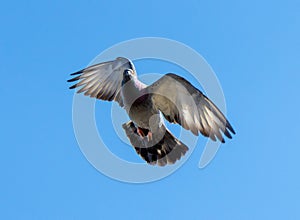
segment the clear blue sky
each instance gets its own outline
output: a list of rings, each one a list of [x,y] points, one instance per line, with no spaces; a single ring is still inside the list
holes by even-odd
[[[298,139],[300,130],[299,101],[300,66],[299,62],[300,40],[300,2],[295,0],[277,1],[153,1],[149,2],[133,1],[53,1],[9,1],[0,3],[0,60],[1,82],[0,86],[1,102],[0,219],[154,219],[299,219],[300,192],[299,161],[300,147]],[[133,38],[149,36],[164,37],[185,43],[201,54],[213,68],[222,85],[227,102],[228,116],[237,132],[236,136],[222,147],[211,164],[204,169],[198,169],[198,162],[204,146],[200,144],[187,162],[176,172],[170,176],[154,183],[137,185],[119,182],[108,178],[92,167],[80,151],[75,138],[72,125],[72,104],[73,92],[68,89],[68,74],[84,67],[100,52],[116,43]],[[124,158],[140,161],[134,151],[125,145],[114,146],[112,151]],[[98,102],[96,117],[102,110],[109,115],[110,103]],[[139,63],[138,71],[159,71],[158,66],[154,69],[149,65]]]

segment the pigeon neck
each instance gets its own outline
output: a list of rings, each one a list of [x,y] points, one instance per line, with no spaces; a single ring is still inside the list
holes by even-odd
[[[125,83],[122,87],[122,96],[126,106],[126,104],[131,104],[138,98],[142,95],[141,92],[141,88],[142,90],[140,83],[134,78]]]

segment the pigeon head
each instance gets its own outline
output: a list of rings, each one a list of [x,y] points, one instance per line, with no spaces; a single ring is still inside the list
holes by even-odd
[[[133,78],[133,70],[129,69],[125,69],[123,73],[123,77],[122,84],[123,85],[129,81]]]

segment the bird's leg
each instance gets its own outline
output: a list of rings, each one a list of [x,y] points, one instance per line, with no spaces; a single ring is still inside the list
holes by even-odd
[[[148,141],[151,141],[152,139],[152,132],[150,130],[138,127],[137,132],[139,136],[143,138],[147,136]]]
[[[152,141],[152,133],[153,132],[149,131],[147,136],[148,140],[148,141]]]
[[[142,138],[146,136],[144,133],[142,128],[138,127],[137,131],[138,135],[142,137]]]

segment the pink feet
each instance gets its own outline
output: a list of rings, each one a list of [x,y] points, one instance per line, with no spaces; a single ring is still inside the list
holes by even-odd
[[[139,136],[144,137],[146,136],[141,128],[138,127],[137,132]]]
[[[150,141],[152,140],[152,132],[149,131],[147,137],[149,142]]]
[[[144,129],[142,129],[138,127],[137,132],[140,137],[145,138],[143,137],[147,136],[148,141],[152,140],[152,132],[148,131],[146,136],[144,132],[143,130]]]

